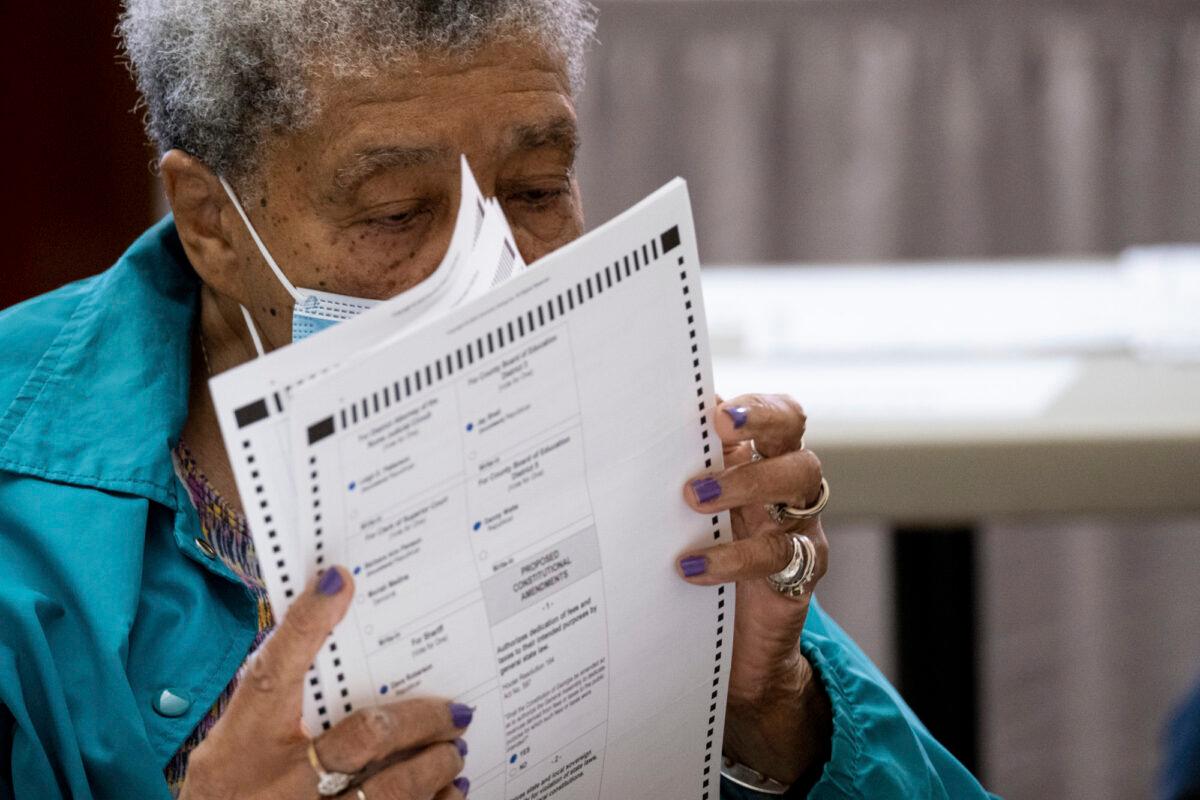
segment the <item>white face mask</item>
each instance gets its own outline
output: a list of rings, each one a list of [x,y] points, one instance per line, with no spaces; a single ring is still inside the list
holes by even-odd
[[[377,305],[381,301],[336,294],[310,289],[297,289],[283,273],[261,239],[245,212],[232,188],[224,178],[220,178],[221,184],[246,227],[262,256],[281,284],[294,299],[292,322],[292,341],[297,342],[342,321],[352,318]],[[247,309],[243,305],[241,309],[259,356],[264,353],[261,341]]]

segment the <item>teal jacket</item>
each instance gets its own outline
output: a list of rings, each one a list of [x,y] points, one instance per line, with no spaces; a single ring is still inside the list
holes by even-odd
[[[199,521],[170,460],[187,413],[191,333],[198,303],[198,283],[169,218],[147,231],[110,270],[0,313],[0,798],[168,798],[162,769],[235,674],[257,632],[256,604],[233,574],[198,548]],[[846,635],[815,604],[803,636],[803,647],[825,683],[834,707],[833,755],[812,798],[965,798],[985,796],[978,784],[925,730],[882,676]],[[725,797],[746,796],[726,787]]]

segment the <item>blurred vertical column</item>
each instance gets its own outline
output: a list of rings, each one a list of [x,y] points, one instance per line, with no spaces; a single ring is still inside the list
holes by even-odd
[[[0,308],[107,268],[153,219],[155,180],[149,168],[155,153],[146,145],[139,112],[135,113],[136,91],[124,65],[118,59],[118,43],[114,32],[120,10],[119,0],[92,0],[70,3],[10,2],[0,4],[0,28],[6,35],[0,54],[0,101],[3,107],[4,210],[0,215],[6,249],[3,255],[5,280],[0,281]]]

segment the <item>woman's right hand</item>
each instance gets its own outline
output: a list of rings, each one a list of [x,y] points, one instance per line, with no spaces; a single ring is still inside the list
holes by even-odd
[[[305,589],[254,657],[218,723],[191,755],[180,800],[292,800],[317,798],[317,776],[308,758],[309,737],[302,728],[301,713],[305,676],[326,638],[347,611],[353,594],[353,582],[344,570],[332,567]],[[471,708],[437,699],[415,699],[359,710],[315,739],[316,754],[325,770],[369,776],[359,785],[368,800],[460,800],[469,788],[465,778],[455,778],[461,772],[466,748],[460,737],[471,719]],[[353,790],[342,796],[356,797]]]

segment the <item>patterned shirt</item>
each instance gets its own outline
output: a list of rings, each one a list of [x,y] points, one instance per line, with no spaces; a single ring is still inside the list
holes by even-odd
[[[173,452],[177,474],[184,483],[199,517],[203,539],[212,547],[217,556],[244,584],[257,601],[258,613],[258,633],[251,646],[248,656],[258,648],[274,626],[274,620],[253,542],[243,516],[232,509],[213,489],[198,468],[194,457],[181,440]],[[241,676],[239,672],[167,764],[164,773],[172,794],[177,797],[185,777],[189,755],[203,740],[224,711]]]

